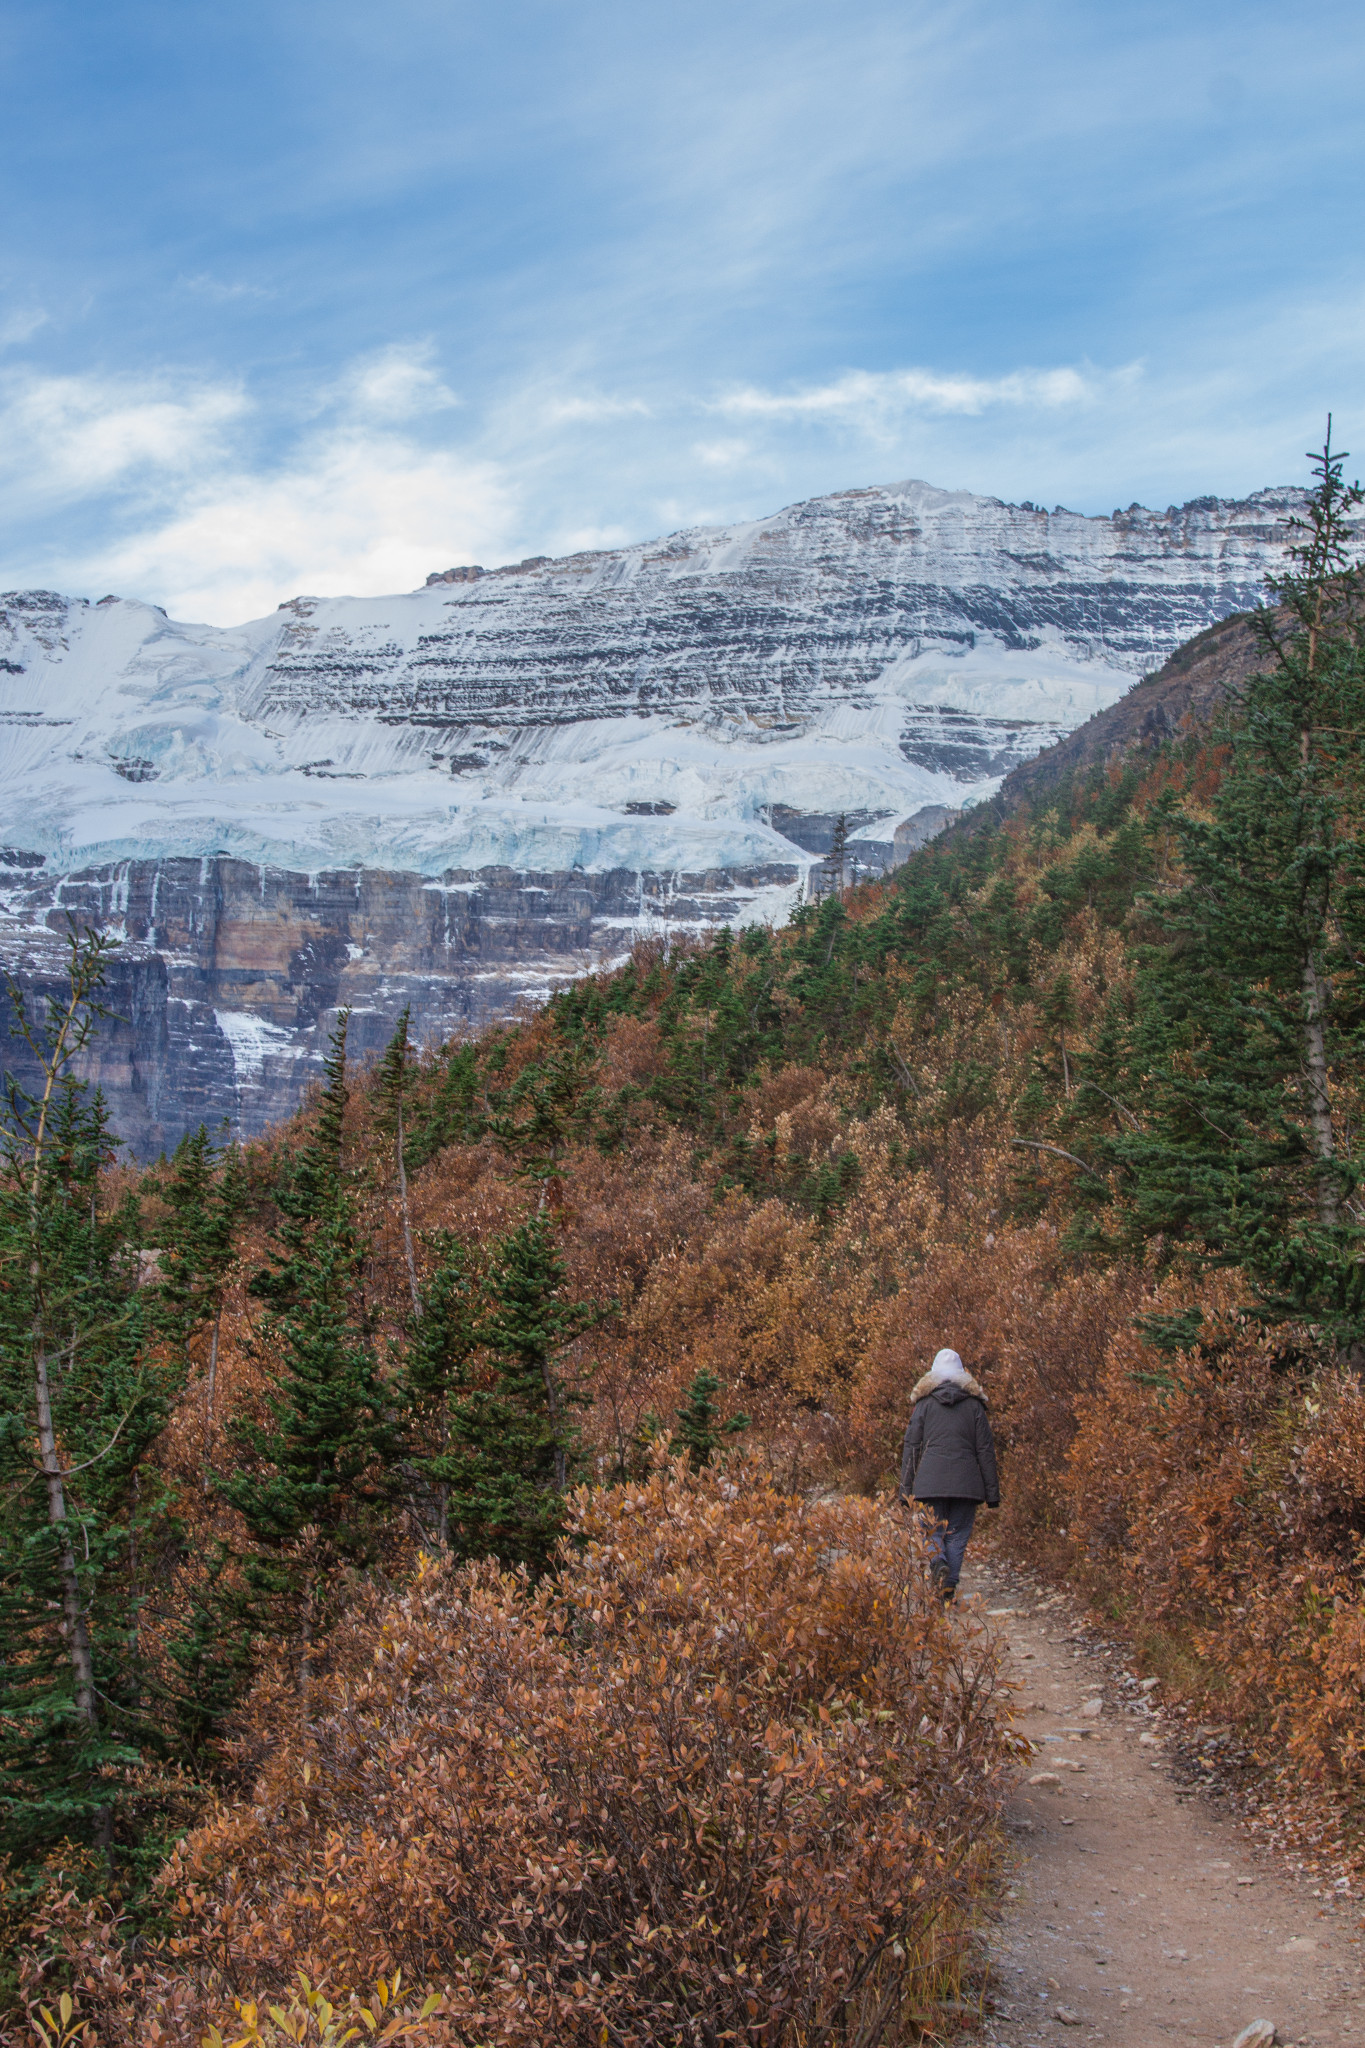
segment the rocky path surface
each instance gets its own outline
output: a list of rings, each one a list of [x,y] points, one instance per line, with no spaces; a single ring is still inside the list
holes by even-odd
[[[996,1561],[969,1562],[961,1585],[964,1604],[1006,1637],[1017,1721],[1037,1749],[1009,1811],[1013,1864],[991,1950],[991,1974],[984,2015],[986,2039],[1004,2048],[1101,2041],[1109,2048],[1160,2048],[1164,2042],[1227,2048],[1251,2021],[1270,2020],[1281,2042],[1308,2048],[1365,2048],[1365,1953],[1360,1902],[1297,1877],[1275,1858],[1256,1852],[1246,1832],[1200,1788],[1180,1782],[1175,1746],[1152,1700],[1115,1645],[1106,1646],[1087,1628],[1078,1606]]]

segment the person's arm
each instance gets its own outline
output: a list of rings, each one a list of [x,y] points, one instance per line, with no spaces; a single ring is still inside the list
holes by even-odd
[[[904,1439],[899,1490],[901,1499],[906,1500],[910,1499],[918,1465],[923,1450],[924,1425],[923,1402],[915,1404]]]
[[[975,1431],[975,1451],[985,1490],[987,1506],[998,1509],[1000,1502],[1000,1493],[996,1453],[988,1414],[984,1403],[978,1403]]]

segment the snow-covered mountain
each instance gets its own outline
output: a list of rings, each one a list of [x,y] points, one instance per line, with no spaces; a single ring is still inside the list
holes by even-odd
[[[1137,509],[1102,520],[910,485],[816,499],[750,525],[682,532],[661,543],[475,573],[394,598],[294,598],[271,618],[226,631],[180,624],[147,605],[107,598],[93,604],[33,592],[0,599],[0,819],[11,843],[68,864],[216,853],[308,870],[362,864],[439,874],[455,866],[692,868],[789,858],[791,846],[763,820],[774,803],[799,812],[874,811],[899,817],[925,803],[960,805],[990,791],[1006,769],[1107,704],[1197,629],[1258,599],[1296,493],[1264,490],[1242,504],[1207,499],[1160,515]]]
[[[1005,772],[1107,705],[1197,630],[1258,600],[1301,494],[1287,489],[1096,519],[908,483],[811,500],[759,522],[684,531],[658,543],[498,569],[445,571],[418,592],[386,598],[294,598],[270,618],[229,630],[180,624],[144,603],[23,593],[0,599],[0,836],[9,847],[10,946],[36,944],[69,903],[112,924],[169,975],[167,1000],[199,1005],[203,1056],[220,1042],[245,1122],[287,1106],[288,1087],[248,1101],[271,1056],[301,1077],[330,1004],[350,996],[380,1024],[422,978],[430,1028],[487,1013],[659,925],[783,913],[839,811],[854,817],[868,859],[887,858],[894,826],[930,805],[957,810],[991,792]],[[340,939],[338,901],[369,899],[381,874],[408,900],[409,964],[395,933],[380,948],[369,912]],[[229,1002],[219,1000],[234,957],[221,906],[255,890],[261,911],[228,922],[253,931]],[[463,953],[410,930],[456,894]],[[342,944],[343,965],[318,982],[319,931]],[[270,917],[283,925],[268,966],[250,967]],[[541,902],[567,889],[579,908],[556,919]],[[170,1100],[152,1123],[171,1135],[181,1113]],[[538,943],[537,928],[573,931],[571,943]]]

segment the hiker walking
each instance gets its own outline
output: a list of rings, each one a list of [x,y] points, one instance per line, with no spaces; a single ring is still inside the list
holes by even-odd
[[[904,1438],[899,1492],[903,1501],[915,1500],[930,1510],[933,1520],[930,1536],[931,1571],[946,1605],[953,1599],[977,1510],[983,1501],[992,1508],[1000,1506],[996,1457],[984,1391],[953,1349],[941,1349],[914,1389],[912,1416]]]

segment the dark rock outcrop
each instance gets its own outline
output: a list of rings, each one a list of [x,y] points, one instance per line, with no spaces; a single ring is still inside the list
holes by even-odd
[[[792,886],[795,867],[663,876],[632,871],[523,873],[500,867],[431,877],[368,869],[309,875],[219,858],[134,862],[52,877],[31,862],[3,874],[12,915],[0,923],[0,959],[32,1003],[57,997],[63,982],[66,931],[93,928],[119,935],[105,995],[108,1014],[94,1040],[85,1073],[105,1091],[116,1130],[137,1157],[152,1157],[202,1122],[251,1136],[294,1111],[319,1063],[337,1011],[351,1010],[350,1050],[361,1061],[380,1052],[405,1006],[419,1042],[439,1042],[483,1026],[622,951],[641,933],[680,934],[737,919],[755,891]],[[31,1081],[31,1062],[8,1014],[0,1019],[0,1064]]]

